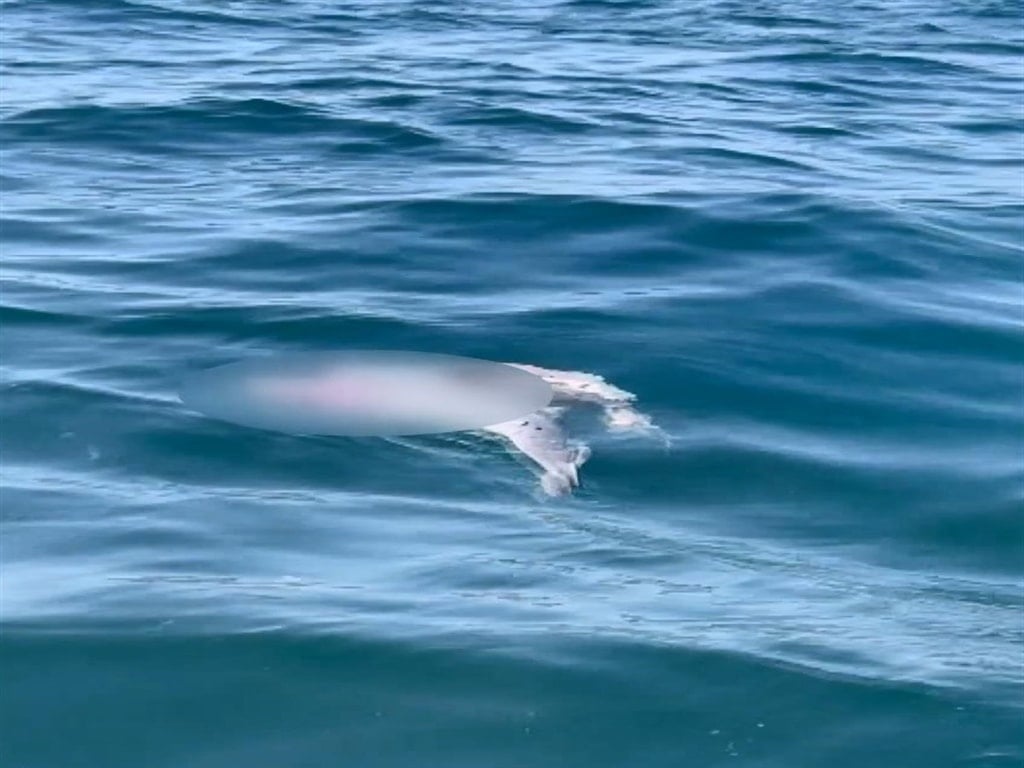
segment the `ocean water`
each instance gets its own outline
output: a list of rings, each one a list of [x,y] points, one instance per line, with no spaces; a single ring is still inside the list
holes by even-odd
[[[515,0],[511,3],[138,0],[0,3],[0,436],[3,490],[0,499],[0,763],[9,768],[763,766],[1010,767],[1024,763],[1024,7],[1022,0],[748,0]],[[553,500],[501,445],[469,433],[402,440],[302,437],[230,426],[188,411],[175,398],[176,381],[189,370],[255,355],[357,348],[416,349],[595,373],[632,392],[672,442],[609,434],[583,412],[572,429],[593,448],[577,494]]]

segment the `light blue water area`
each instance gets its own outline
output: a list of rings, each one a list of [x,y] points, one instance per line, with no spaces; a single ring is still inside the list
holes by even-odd
[[[768,2],[601,0],[514,2],[24,2],[0,4],[0,435],[3,489],[0,498],[0,762],[9,767],[464,766],[1021,766],[1024,750],[1024,7],[1022,2]],[[409,439],[313,438],[247,429],[202,418],[176,401],[175,384],[188,370],[262,354],[328,351],[358,347],[438,352],[599,374],[632,393],[670,441],[606,432],[590,413],[567,414],[573,435],[593,448],[575,496],[551,500],[501,443],[470,433]]]

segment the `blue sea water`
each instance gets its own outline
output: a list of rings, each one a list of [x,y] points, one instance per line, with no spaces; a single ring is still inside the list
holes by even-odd
[[[442,766],[1010,767],[1024,763],[1024,7],[1022,0],[664,0],[364,1],[22,0],[0,3],[0,435],[3,489],[0,498],[0,763],[11,768]],[[496,443],[465,434],[404,440],[312,438],[245,429],[200,417],[177,402],[175,384],[187,370],[259,354],[355,348],[415,349],[598,373],[635,394],[672,444],[581,428],[594,451],[573,498],[542,498],[534,478]]]

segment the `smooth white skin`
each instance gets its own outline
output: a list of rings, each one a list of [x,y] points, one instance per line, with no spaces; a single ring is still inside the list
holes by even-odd
[[[614,431],[631,431],[661,434],[649,417],[634,408],[635,395],[612,385],[599,376],[582,372],[558,371],[525,364],[505,363],[541,377],[552,387],[554,393],[553,406],[542,409],[526,417],[485,427],[486,431],[500,436],[534,462],[540,470],[541,487],[548,494],[554,496],[565,494],[580,486],[579,469],[590,456],[589,446],[570,444],[558,422],[558,417],[567,405],[581,401],[601,406],[607,429]]]
[[[315,374],[264,374],[250,378],[246,384],[249,393],[276,405],[284,404],[290,407],[325,412],[356,411],[367,419],[406,423],[422,423],[428,432],[433,426],[472,421],[472,414],[494,414],[494,390],[481,387],[479,383],[444,370],[424,370],[416,365],[403,370],[401,366],[375,366],[369,364],[359,368],[345,367],[323,370]]]

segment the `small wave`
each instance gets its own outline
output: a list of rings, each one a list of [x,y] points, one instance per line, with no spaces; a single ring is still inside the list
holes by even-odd
[[[574,134],[593,130],[597,126],[588,120],[574,118],[548,111],[518,107],[501,107],[477,105],[461,114],[450,116],[446,119],[446,124],[454,126],[479,126],[519,130]]]
[[[0,303],[0,326],[7,329],[25,326],[48,328],[58,328],[74,326],[87,325],[92,322],[93,318],[66,312],[13,304],[5,301]]]
[[[90,0],[87,4],[70,0],[53,0],[46,4],[50,7],[63,7],[86,18],[101,20],[152,22],[182,22],[194,24],[211,24],[225,27],[254,28],[274,27],[279,23],[278,18],[263,18],[251,14],[247,15],[207,9],[193,10],[177,5],[169,5],[158,2],[139,0]],[[31,5],[30,1],[23,3],[15,1],[6,4],[14,7]]]
[[[869,72],[876,76],[882,73],[898,73],[924,76],[947,75],[976,75],[984,71],[979,68],[932,57],[907,54],[864,52],[848,52],[807,50],[799,51],[749,55],[742,60],[747,64],[783,65],[791,64],[830,68],[862,74]]]
[[[164,148],[168,151],[177,151],[186,146],[223,147],[241,137],[288,138],[303,136],[336,141],[360,141],[398,150],[439,144],[439,139],[422,130],[391,122],[343,118],[309,104],[266,98],[243,99],[201,99],[176,104],[143,106],[84,105],[26,110],[8,117],[3,124],[11,139],[28,142],[57,141],[70,144],[105,145],[123,150]]]
[[[486,221],[491,226],[514,224],[554,232],[555,237],[566,231],[597,230],[619,231],[633,227],[663,224],[690,215],[674,204],[652,201],[561,195],[475,195],[473,196],[424,199],[404,199],[372,204],[374,208],[382,207],[394,218],[411,222],[463,224],[468,221]]]

